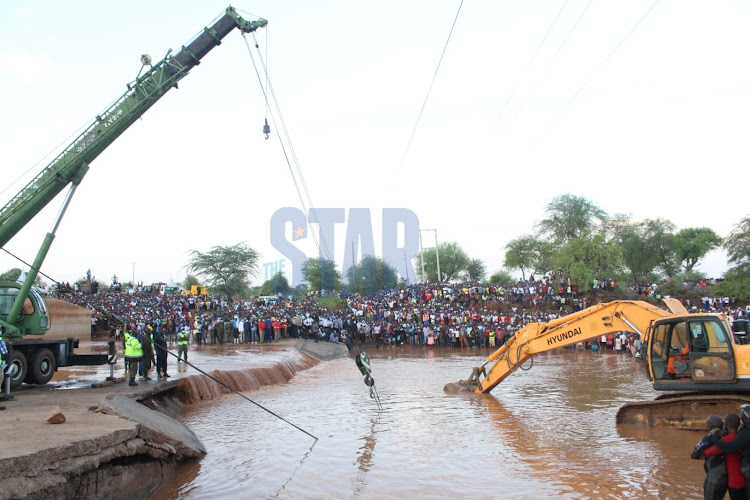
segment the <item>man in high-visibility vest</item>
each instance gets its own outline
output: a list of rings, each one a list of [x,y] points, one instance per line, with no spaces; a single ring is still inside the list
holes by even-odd
[[[130,329],[125,331],[124,338],[124,355],[128,371],[130,381],[129,386],[136,386],[139,384],[134,380],[138,375],[138,367],[139,363],[142,359],[142,347],[140,342],[137,337],[133,333],[132,324]]]
[[[177,336],[178,356],[178,364],[184,356],[184,360],[187,364],[188,339],[188,334],[186,329],[181,329]]]

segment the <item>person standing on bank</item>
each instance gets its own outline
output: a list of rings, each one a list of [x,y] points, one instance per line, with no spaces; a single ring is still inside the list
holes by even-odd
[[[156,363],[157,377],[160,379],[170,377],[167,373],[167,341],[162,330],[159,330],[154,340],[156,359]]]
[[[178,356],[178,363],[179,363],[184,354],[184,362],[187,363],[188,345],[188,333],[181,329],[177,336]]]
[[[142,347],[140,342],[137,337],[132,334],[132,330],[125,330],[124,339],[125,350],[124,355],[127,367],[128,367],[129,383],[130,386],[137,386],[138,384],[135,380],[138,374],[138,367],[139,363],[142,359]]]
[[[151,380],[149,373],[154,362],[153,333],[152,327],[150,325],[145,327],[138,337],[141,343],[142,349],[142,357],[140,373],[143,381]]]

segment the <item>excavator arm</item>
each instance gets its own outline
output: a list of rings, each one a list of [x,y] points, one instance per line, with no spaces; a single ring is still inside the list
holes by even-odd
[[[470,379],[446,386],[446,391],[469,390],[479,393],[488,393],[518,368],[535,355],[557,348],[567,346],[614,332],[627,331],[640,334],[645,339],[650,324],[654,320],[674,315],[685,309],[679,304],[666,304],[675,311],[667,311],[643,301],[613,301],[595,305],[581,311],[544,323],[530,323],[515,333],[513,337],[490,356],[484,364],[473,369]]]

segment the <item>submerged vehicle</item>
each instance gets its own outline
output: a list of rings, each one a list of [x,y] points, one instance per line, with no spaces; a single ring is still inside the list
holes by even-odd
[[[474,368],[469,379],[445,385],[445,392],[465,392],[488,393],[536,354],[617,332],[631,332],[639,335],[642,341],[643,356],[654,390],[671,392],[650,402],[625,404],[617,413],[616,422],[704,430],[707,415],[737,412],[740,402],[750,402],[750,346],[736,340],[728,316],[711,313],[689,313],[677,299],[665,299],[666,310],[644,301],[615,300],[601,303],[545,323],[531,323],[522,328],[480,366]]]

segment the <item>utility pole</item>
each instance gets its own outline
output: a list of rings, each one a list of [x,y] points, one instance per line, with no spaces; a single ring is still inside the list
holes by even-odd
[[[437,237],[437,232],[435,228],[434,230],[435,240],[435,244],[436,254],[437,264],[438,282],[441,282],[442,278],[440,266],[439,253],[439,249]]]
[[[421,262],[422,276],[423,282],[427,282],[426,278],[424,260],[423,255],[422,234],[422,229],[419,230],[420,246],[420,256]]]
[[[404,249],[404,251],[405,267],[406,279],[406,281],[405,279],[407,285],[409,284],[408,267],[408,263],[406,253]]]
[[[354,253],[354,241],[351,242],[352,248],[352,281],[353,289],[352,293],[356,296],[356,281],[355,277],[356,271],[356,256]]]
[[[422,234],[421,236],[422,231],[433,231],[435,239],[436,260],[437,266],[437,279],[439,283],[442,279],[439,257],[439,252],[437,236],[437,229],[420,229],[420,249],[422,246]],[[424,262],[422,259],[422,271],[424,276]],[[420,251],[420,256],[422,253]]]

